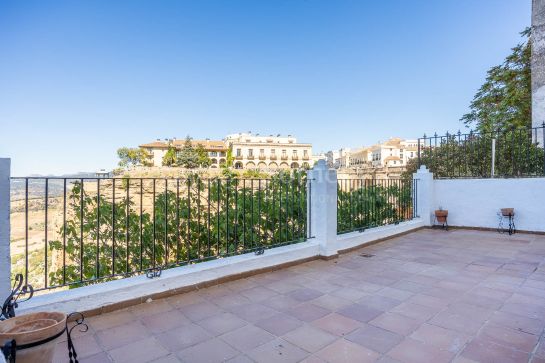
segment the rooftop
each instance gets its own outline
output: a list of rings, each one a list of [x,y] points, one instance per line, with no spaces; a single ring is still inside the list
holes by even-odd
[[[262,274],[88,318],[89,331],[78,335],[75,342],[81,362],[253,362],[398,362],[471,362],[475,361],[504,362],[545,361],[545,344],[542,334],[545,327],[545,236],[533,234],[508,235],[491,232],[458,229],[451,231],[423,229],[348,253],[332,260],[317,260]],[[65,362],[66,344],[62,342],[57,350],[58,362]]]
[[[150,143],[139,145],[139,147],[146,148],[162,148],[166,149],[170,146],[173,146],[177,148],[181,148],[184,146],[186,139],[175,139],[173,140],[166,140],[164,141],[158,140]],[[195,147],[201,145],[208,150],[226,150],[227,148],[226,144],[222,141],[212,140],[191,140],[192,147]]]

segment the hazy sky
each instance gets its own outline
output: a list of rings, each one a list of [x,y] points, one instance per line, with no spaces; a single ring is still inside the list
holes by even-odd
[[[459,120],[490,67],[499,63],[521,39],[519,33],[530,24],[531,0],[411,0],[384,1],[358,0],[299,0],[90,1],[0,1],[0,157],[12,157],[12,174],[20,176],[37,173],[55,174],[115,167],[116,149],[168,137],[223,138],[226,134],[250,130],[262,134],[293,134],[301,141],[313,143],[315,152],[347,146],[367,145],[392,136],[415,138],[425,133],[456,131],[463,126]]]

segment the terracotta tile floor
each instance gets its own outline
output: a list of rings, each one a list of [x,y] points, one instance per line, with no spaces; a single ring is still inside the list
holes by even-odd
[[[545,362],[545,236],[517,234],[511,237],[492,232],[422,230],[349,253],[331,261],[318,260],[288,268],[145,304],[88,319],[89,331],[74,338],[82,362],[333,362]],[[57,348],[57,362],[66,362],[66,348],[64,342]],[[363,258],[362,253],[375,255]]]

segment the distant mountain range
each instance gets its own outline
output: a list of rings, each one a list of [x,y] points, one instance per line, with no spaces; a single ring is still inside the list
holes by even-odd
[[[34,174],[27,176],[30,178],[28,182],[28,192],[29,198],[45,198],[45,178],[55,178],[48,181],[48,193],[49,197],[61,196],[63,193],[64,185],[63,178],[67,178],[67,187],[70,188],[70,182],[76,179],[87,178],[93,178],[96,176],[96,172],[79,172],[75,173],[58,175],[48,175]],[[13,178],[10,183],[11,193],[11,198],[12,200],[24,198],[26,189],[25,178]]]

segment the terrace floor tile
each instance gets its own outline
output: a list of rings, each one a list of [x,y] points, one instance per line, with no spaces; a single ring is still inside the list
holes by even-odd
[[[346,339],[353,342],[380,353],[386,353],[391,349],[402,341],[404,337],[403,336],[381,328],[370,325],[366,325],[347,335]]]
[[[220,336],[220,338],[226,342],[230,345],[242,352],[246,352],[258,346],[268,342],[274,339],[274,335],[273,335],[261,328],[251,325],[247,325],[245,326]]]
[[[213,363],[226,361],[239,355],[241,353],[232,347],[224,341],[217,338],[213,338],[178,352],[177,355],[183,362],[192,362]]]
[[[204,328],[208,332],[213,335],[221,335],[223,334],[241,327],[248,323],[235,315],[231,313],[224,312],[204,319],[196,323],[198,325]]]
[[[255,360],[256,362],[265,363],[293,363],[300,362],[303,358],[307,357],[308,353],[302,349],[282,339],[279,338],[262,345],[248,352],[248,356]]]
[[[407,337],[405,340],[391,350],[387,355],[401,362],[413,363],[432,362],[436,363],[449,362],[453,359],[454,353],[438,349],[430,345],[427,345],[419,341]]]
[[[418,321],[400,314],[387,312],[370,321],[369,320],[369,324],[374,326],[379,327],[404,336],[408,335],[418,328],[422,324]]]
[[[310,324],[325,331],[338,336],[344,336],[348,334],[358,328],[362,326],[363,323],[346,317],[337,313],[333,313],[314,321]]]
[[[170,331],[156,335],[160,343],[172,352],[176,352],[209,339],[213,337],[201,327],[193,323],[191,323]]]
[[[339,314],[344,316],[364,323],[369,321],[375,318],[383,313],[383,311],[364,305],[360,304],[353,304],[339,310]]]
[[[328,362],[333,363],[348,363],[359,362],[363,363],[370,362],[374,362],[381,356],[376,352],[362,346],[343,339],[340,339],[318,352],[316,355]]]
[[[305,325],[288,333],[283,336],[282,338],[299,347],[311,353],[313,353],[335,341],[337,337],[331,334],[317,328],[312,327],[308,325]]]
[[[159,343],[156,338],[152,337],[137,341],[109,351],[109,354],[115,363],[130,363],[139,361],[146,362],[154,360],[164,356],[167,356],[170,352],[163,347]]]
[[[273,316],[259,321],[253,324],[277,336],[283,335],[303,325],[303,322],[293,317],[282,313]]]

